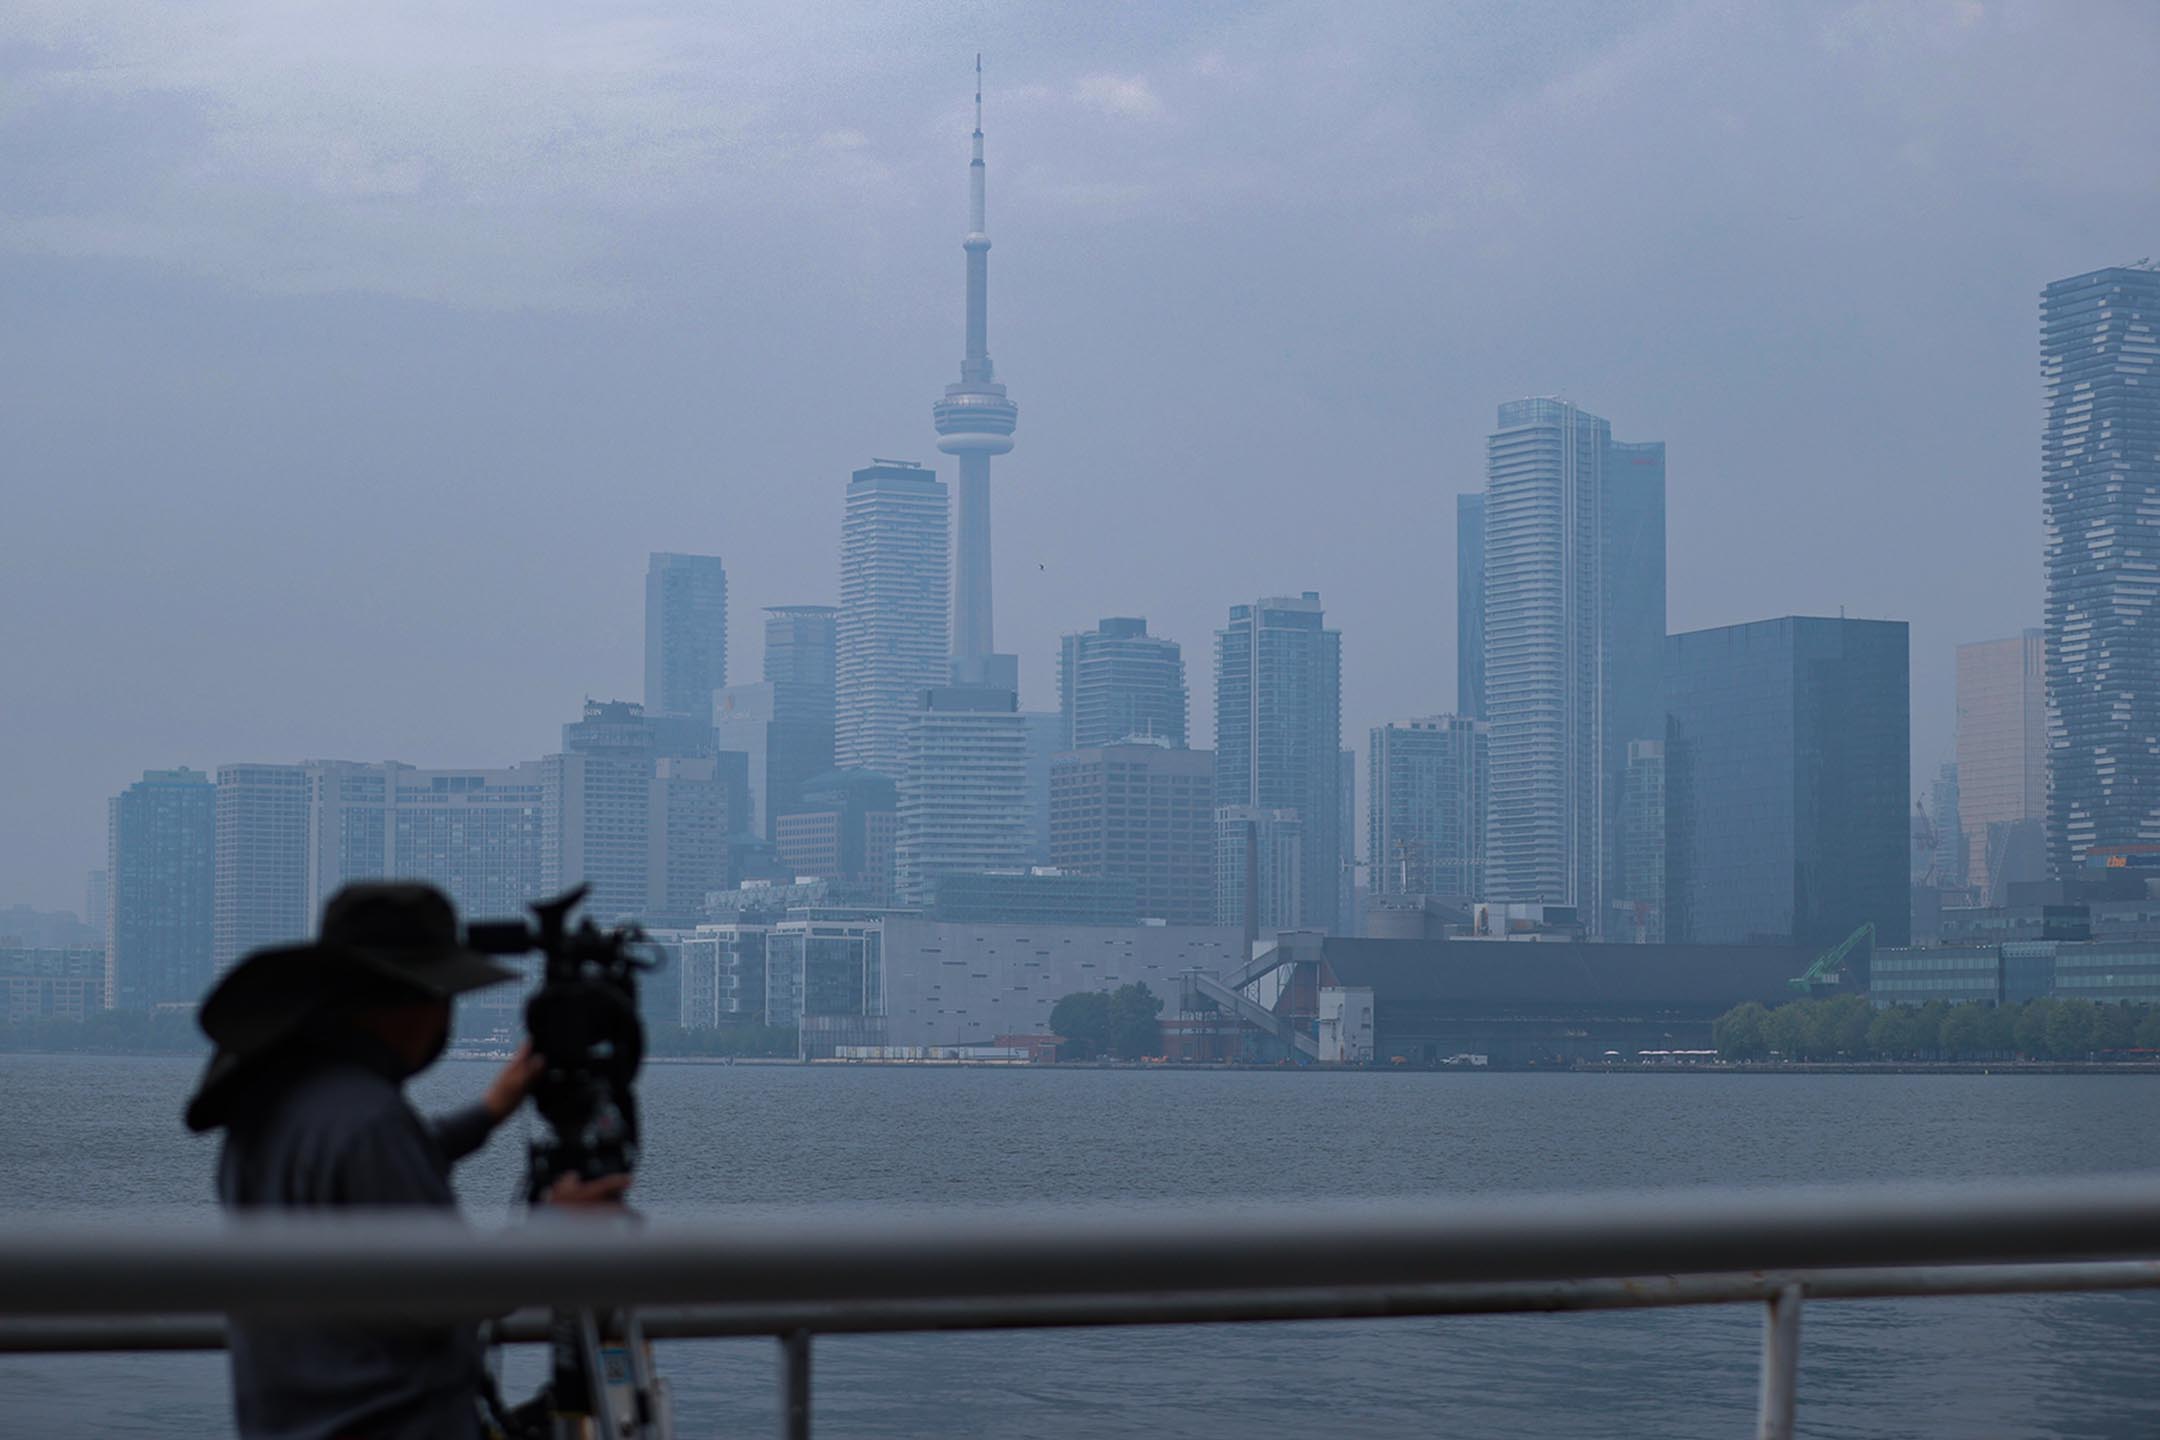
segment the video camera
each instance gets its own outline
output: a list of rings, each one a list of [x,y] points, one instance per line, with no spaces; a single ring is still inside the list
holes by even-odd
[[[638,1156],[639,1132],[634,1082],[642,1063],[645,1038],[637,1002],[637,973],[658,967],[636,951],[646,936],[635,924],[602,930],[588,916],[572,928],[567,917],[589,888],[581,885],[553,899],[533,904],[534,920],[479,922],[467,926],[467,946],[482,953],[509,955],[539,952],[546,962],[542,983],[526,1004],[526,1024],[534,1049],[546,1064],[530,1093],[551,1134],[530,1144],[527,1202],[538,1202],[560,1177],[574,1174],[590,1180],[633,1171]]]

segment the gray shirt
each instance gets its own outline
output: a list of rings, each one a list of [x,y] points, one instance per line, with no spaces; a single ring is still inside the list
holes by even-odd
[[[415,1113],[401,1093],[397,1068],[387,1055],[357,1044],[286,1074],[266,1102],[231,1120],[218,1166],[220,1202],[233,1210],[419,1206],[455,1210],[449,1166],[480,1147],[493,1127],[483,1106],[473,1105],[427,1122]],[[483,1371],[476,1326],[344,1326],[249,1322],[236,1318],[229,1327],[236,1419],[241,1435],[266,1440],[321,1440],[360,1435],[397,1440],[478,1436],[478,1386]]]

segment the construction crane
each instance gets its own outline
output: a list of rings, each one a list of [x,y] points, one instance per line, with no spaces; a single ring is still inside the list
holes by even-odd
[[[1818,985],[1831,983],[1843,968],[1848,957],[1863,940],[1869,941],[1871,954],[1875,928],[1872,921],[1862,924],[1841,942],[1819,955],[1803,974],[1788,981],[1790,988],[1808,994]]]

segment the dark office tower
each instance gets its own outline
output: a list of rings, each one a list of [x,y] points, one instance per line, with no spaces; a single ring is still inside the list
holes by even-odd
[[[926,689],[943,685],[949,676],[948,609],[949,506],[947,488],[934,472],[910,463],[881,460],[854,472],[847,489],[841,560],[841,602],[836,626],[837,763],[896,776],[902,760],[904,731]]]
[[[1485,675],[1485,495],[1481,492],[1457,496],[1457,545],[1456,556],[1457,602],[1457,714],[1470,720],[1484,720]]]
[[[1284,812],[1296,811],[1300,882],[1295,911],[1299,927],[1339,931],[1339,890],[1345,838],[1340,833],[1340,632],[1326,628],[1319,593],[1306,591],[1301,597],[1271,597],[1231,607],[1228,626],[1216,633],[1216,721],[1215,800],[1218,807],[1266,813],[1280,823]]]
[[[1657,738],[1658,663],[1664,628],[1664,457],[1662,444],[1614,444],[1608,422],[1560,399],[1529,399],[1503,404],[1488,446],[1488,487],[1485,498],[1484,711],[1492,726],[1487,858],[1490,898],[1498,901],[1574,905],[1594,934],[1606,928],[1605,902],[1619,870],[1617,823],[1628,741]]]
[[[297,764],[239,764],[220,767],[217,774],[213,944],[213,967],[219,975],[255,949],[303,940],[315,930],[308,879],[311,779],[307,766]]]
[[[1671,636],[1666,647],[1667,728],[1666,764],[1668,940],[1687,943],[1771,942],[1828,947],[1870,922],[1879,946],[1904,946],[1910,934],[1908,632],[1904,622],[1791,617]]]
[[[2143,261],[2062,280],[2046,287],[2041,302],[2042,364],[2046,401],[2042,454],[2046,587],[2044,623],[2049,755],[2047,830],[2050,866],[2060,876],[2079,868],[2093,849],[2160,843],[2160,635],[2153,628],[2160,613],[2160,326],[2160,270]]]
[[[1661,673],[1667,626],[1665,454],[1664,442],[1615,442],[1608,446],[1603,470],[1602,543],[1603,620],[1602,732],[1603,842],[1605,852],[1607,913],[1598,933],[1622,940],[1640,932],[1634,902],[1643,898],[1625,892],[1630,863],[1624,814],[1632,744],[1663,739],[1664,717]]]
[[[658,553],[650,556],[646,585],[645,632],[645,711],[654,714],[668,713],[710,718],[715,692],[727,684],[727,580],[719,557]]]
[[[1086,748],[1057,756],[1051,787],[1051,864],[1071,874],[1120,878],[1134,884],[1138,916],[1177,925],[1213,924],[1215,811],[1212,800],[1213,758],[1208,752],[1169,748],[1159,741]]]
[[[200,1000],[212,980],[214,867],[216,824],[215,787],[202,771],[146,771],[142,779],[111,799],[108,808],[105,1005],[116,1009],[143,1011],[163,1003],[190,1003]]]
[[[761,785],[763,805],[756,821],[768,841],[776,839],[776,820],[799,805],[804,784],[834,768],[836,711],[836,608],[823,606],[768,607],[766,624],[763,686],[770,690],[770,722],[765,745],[765,771]]]
[[[1483,857],[1489,736],[1483,723],[1464,717],[1439,715],[1374,726],[1369,737],[1367,826],[1370,893],[1393,896],[1440,896],[1473,901],[1484,897]]]
[[[1188,694],[1181,649],[1175,641],[1148,635],[1144,618],[1107,618],[1092,631],[1067,634],[1061,640],[1059,682],[1065,749],[1117,746],[1132,738],[1158,739],[1179,750],[1187,745]]]

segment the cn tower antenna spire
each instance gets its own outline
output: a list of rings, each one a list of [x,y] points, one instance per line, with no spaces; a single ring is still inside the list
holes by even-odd
[[[954,674],[963,683],[993,683],[1012,689],[1016,661],[994,653],[990,551],[990,459],[1011,449],[1017,409],[996,377],[987,342],[987,260],[991,245],[986,224],[986,171],[982,122],[982,55],[975,56],[975,115],[969,171],[969,228],[964,240],[965,316],[963,357],[959,381],[948,386],[933,412],[941,450],[956,457],[959,464],[952,609]]]

